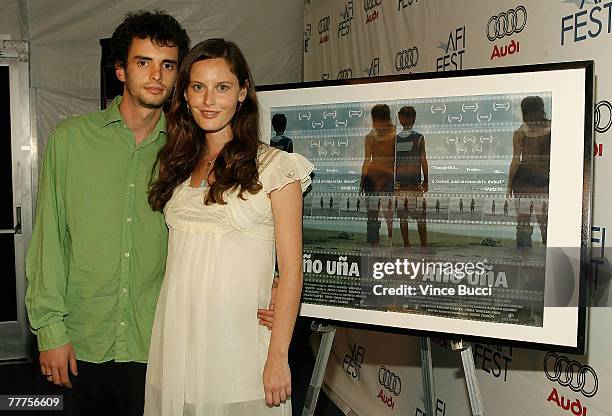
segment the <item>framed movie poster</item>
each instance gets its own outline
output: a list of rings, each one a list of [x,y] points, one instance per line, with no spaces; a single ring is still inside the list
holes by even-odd
[[[528,347],[561,349],[583,353],[585,345],[587,276],[590,252],[592,150],[593,66],[592,61],[529,66],[298,84],[260,88],[258,92],[262,113],[262,135],[274,147],[304,155],[315,165],[313,183],[304,200],[303,253],[304,289],[300,315],[349,324],[365,324],[381,330],[401,330],[508,341]]]

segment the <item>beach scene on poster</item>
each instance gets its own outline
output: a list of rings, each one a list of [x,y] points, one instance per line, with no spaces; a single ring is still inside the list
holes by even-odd
[[[407,313],[542,327],[543,321],[551,139],[552,94],[544,90],[526,93],[444,97],[370,102],[343,102],[321,105],[273,107],[271,113],[270,145],[283,150],[302,154],[315,164],[312,187],[304,198],[304,303]]]

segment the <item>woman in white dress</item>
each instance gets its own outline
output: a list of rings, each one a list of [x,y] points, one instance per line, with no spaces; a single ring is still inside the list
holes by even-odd
[[[167,125],[168,142],[159,155],[159,177],[152,185],[149,200],[153,209],[163,210],[170,231],[166,273],[155,315],[146,381],[145,415],[188,416],[240,415],[257,416],[287,415],[291,413],[288,349],[299,304],[302,285],[302,193],[310,183],[311,164],[304,157],[274,149],[260,141],[258,104],[248,66],[236,45],[221,39],[210,39],[195,46],[185,57],[179,71]],[[280,274],[271,332],[259,324],[254,310],[268,308],[276,255]]]

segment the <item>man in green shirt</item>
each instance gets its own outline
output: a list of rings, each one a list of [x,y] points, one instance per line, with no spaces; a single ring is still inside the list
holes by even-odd
[[[162,107],[172,92],[180,60],[189,49],[189,39],[186,32],[174,18],[162,12],[140,12],[129,15],[113,34],[113,49],[117,76],[124,84],[123,96],[115,99],[107,110],[65,120],[58,125],[49,140],[40,180],[35,224],[26,262],[26,272],[29,283],[26,300],[32,330],[37,335],[41,371],[53,384],[71,387],[74,382],[76,415],[143,415],[144,383],[152,322],[165,269],[167,229],[162,215],[151,210],[147,201],[148,184],[158,152],[166,142],[165,121]]]

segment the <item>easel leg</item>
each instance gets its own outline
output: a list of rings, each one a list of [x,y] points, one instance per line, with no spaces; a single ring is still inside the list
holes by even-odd
[[[302,416],[314,416],[318,398],[321,388],[327,364],[333,343],[336,329],[330,326],[326,326],[313,322],[312,329],[315,331],[323,333],[315,364],[303,410]]]
[[[433,378],[433,367],[431,353],[431,340],[427,337],[420,337],[421,347],[421,366],[422,370],[423,392],[424,397],[423,397],[425,409],[427,415],[434,415],[435,403],[435,388]]]
[[[473,416],[484,416],[484,412],[480,390],[475,370],[475,366],[473,358],[471,346],[464,347],[463,341],[459,340],[460,341],[453,341],[452,346],[453,350],[461,350],[461,355],[469,398]]]

